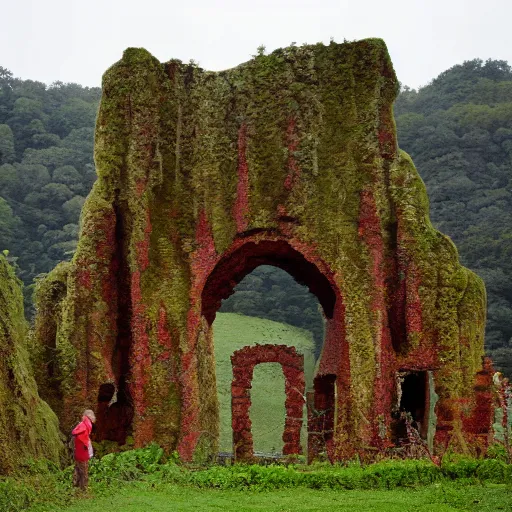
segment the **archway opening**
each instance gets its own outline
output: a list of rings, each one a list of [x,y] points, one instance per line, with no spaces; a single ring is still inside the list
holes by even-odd
[[[202,313],[208,323],[213,324],[217,382],[220,418],[220,452],[229,452],[232,447],[231,400],[231,373],[230,356],[234,351],[250,345],[266,343],[292,345],[304,356],[304,372],[306,379],[306,389],[313,391],[313,378],[317,361],[321,354],[324,340],[324,323],[333,317],[336,295],[329,279],[318,267],[283,240],[264,240],[256,242],[249,241],[234,251],[228,253],[215,268],[208,278],[202,293]],[[282,387],[282,369],[277,365],[266,364],[255,367],[254,385],[250,393],[255,393],[255,405],[251,411],[255,451],[281,452],[283,447],[282,428],[276,428],[273,438],[268,435],[269,427],[260,422],[258,409],[272,412],[271,424],[283,425],[285,420],[283,407],[285,398]],[[261,378],[268,384],[275,380],[274,388],[281,391],[273,393],[261,392]],[[302,452],[307,452],[307,422],[303,421]],[[300,396],[304,406],[302,416],[305,420],[305,396]],[[308,329],[306,317],[310,319],[309,325],[316,325],[313,329]],[[301,291],[294,293],[292,285]]]
[[[253,441],[253,450],[256,455],[261,454],[279,455],[283,453],[284,442],[282,436],[284,430],[286,413],[285,402],[285,380],[281,365],[277,363],[262,363],[254,367],[251,391],[251,405],[249,412]]]
[[[304,412],[305,381],[304,376],[304,357],[292,346],[273,344],[245,346],[231,355],[233,370],[233,377],[231,393],[232,424],[233,430],[233,450],[236,460],[249,460],[255,455],[254,449],[253,422],[261,423],[259,445],[266,450],[259,455],[264,457],[280,455],[299,455],[302,451],[300,444]],[[277,402],[271,407],[265,404],[259,411],[259,415],[252,414],[252,422],[250,416],[254,398],[254,376],[255,368],[269,369],[269,365],[261,363],[277,363],[281,367],[284,380],[284,392],[280,396],[278,387],[267,378],[262,383],[265,387],[265,395],[277,398]],[[284,397],[284,415],[276,416],[275,411],[279,409]],[[275,437],[276,433],[281,435],[282,449],[279,453],[276,448],[281,442]]]
[[[264,265],[271,265],[285,270],[300,284],[307,286],[311,293],[315,295],[322,307],[326,318],[332,318],[336,301],[336,295],[327,277],[315,264],[308,260],[298,251],[285,241],[279,240],[264,240],[259,242],[249,241],[236,250],[224,257],[210,274],[203,289],[202,296],[202,313],[208,323],[212,324],[223,300],[228,298],[234,291],[235,286],[248,274],[258,267]]]

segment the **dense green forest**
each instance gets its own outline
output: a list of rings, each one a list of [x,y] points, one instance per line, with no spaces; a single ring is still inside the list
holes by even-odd
[[[462,262],[484,278],[488,292],[487,348],[499,367],[512,376],[512,70],[506,62],[473,60],[451,68],[418,91],[403,87],[395,106],[399,143],[412,157],[427,186],[431,201],[431,217],[436,227],[453,238],[458,246]],[[93,157],[93,136],[95,116],[101,93],[100,88],[85,88],[75,84],[55,83],[49,86],[38,82],[16,78],[7,70],[0,67],[0,250],[8,250],[10,258],[24,282],[27,311],[31,314],[31,297],[34,278],[49,271],[60,261],[71,257],[76,246],[80,209],[95,179]],[[311,330],[318,343],[321,339],[323,326],[316,299],[284,272],[270,267],[259,267],[239,284],[234,295],[224,302],[222,311],[235,312],[276,320]]]
[[[492,60],[473,60],[453,67],[440,75],[427,86],[416,91],[404,87],[395,105],[395,113],[400,147],[411,155],[426,185],[430,197],[432,222],[442,232],[449,235],[457,245],[462,263],[480,275],[485,280],[488,296],[488,319],[486,333],[487,350],[498,366],[512,376],[512,71],[507,62]]]
[[[96,177],[93,160],[93,136],[95,119],[101,93],[100,88],[85,88],[75,84],[54,83],[49,87],[42,83],[14,78],[8,70],[0,68],[0,250],[9,250],[9,259],[17,265],[19,275],[25,284],[25,304],[30,306],[34,278],[40,274],[50,271],[59,261],[70,258],[76,246],[79,214],[84,201]]]

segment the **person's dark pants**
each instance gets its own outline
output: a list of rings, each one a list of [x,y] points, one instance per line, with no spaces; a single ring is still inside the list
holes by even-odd
[[[73,478],[73,485],[81,489],[82,490],[86,490],[88,485],[88,461],[75,461],[75,468]]]

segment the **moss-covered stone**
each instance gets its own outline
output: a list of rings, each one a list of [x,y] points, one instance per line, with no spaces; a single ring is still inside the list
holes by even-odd
[[[62,324],[62,305],[67,293],[67,279],[70,266],[69,262],[61,262],[43,279],[36,281],[35,300],[37,304],[37,314],[35,324],[35,335],[36,341],[31,348],[31,358],[40,395],[52,408],[58,415],[61,411],[62,403],[62,396],[60,392],[60,383],[59,379],[62,373],[58,367],[61,357],[55,358],[56,341],[59,336],[59,329]]]
[[[64,451],[64,447],[59,430],[57,417],[47,404],[40,398],[27,351],[27,337],[28,327],[24,318],[21,282],[16,278],[13,270],[4,257],[0,255],[0,412],[0,474],[4,474],[15,469],[22,463],[31,458],[44,457],[59,463]]]
[[[482,281],[459,265],[457,253],[451,241],[433,229],[428,218],[428,200],[424,186],[408,156],[398,151],[392,107],[399,86],[384,42],[375,38],[352,43],[296,46],[259,56],[233,69],[214,74],[176,60],[161,64],[145,50],[132,48],[103,77],[103,95],[96,127],[95,158],[99,177],[83,209],[80,241],[66,278],[66,296],[50,311],[41,305],[41,314],[56,320],[55,338],[42,333],[40,343],[56,349],[54,396],[62,396],[59,415],[65,429],[82,407],[97,403],[106,415],[97,422],[133,435],[138,446],[153,439],[191,459],[196,451],[215,452],[218,427],[211,323],[218,305],[244,275],[262,262],[283,267],[318,294],[327,318],[326,337],[317,375],[318,404],[337,398],[333,440],[325,440],[333,457],[342,458],[368,446],[386,446],[391,442],[392,412],[398,396],[397,371],[431,371],[439,398],[437,416],[444,429],[452,429],[456,404],[473,398],[471,384],[482,363],[485,297]],[[331,374],[336,380],[337,393],[326,390]]]

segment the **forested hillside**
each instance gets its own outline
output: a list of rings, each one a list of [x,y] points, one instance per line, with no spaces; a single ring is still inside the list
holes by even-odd
[[[29,306],[34,276],[50,271],[61,260],[70,258],[76,246],[79,214],[84,201],[95,179],[93,156],[93,137],[95,117],[101,93],[99,88],[85,88],[75,84],[55,83],[49,87],[39,82],[14,78],[8,70],[0,67],[0,250],[9,250],[10,260],[18,265],[18,272],[25,284],[25,303]]]
[[[400,147],[409,152],[426,184],[431,200],[431,216],[434,224],[456,242],[463,262],[485,279],[489,297],[487,349],[501,368],[512,374],[512,71],[506,62],[473,60],[449,69],[419,91],[403,88],[395,106]],[[57,83],[47,86],[41,83],[14,78],[8,70],[0,67],[0,250],[9,250],[9,259],[18,265],[18,272],[25,284],[26,304],[30,303],[33,280],[38,274],[47,272],[61,260],[70,258],[76,246],[79,214],[82,204],[94,181],[93,146],[94,120],[101,92],[99,88],[84,88],[78,85]],[[293,284],[290,277],[275,269],[261,266],[238,285],[237,293],[224,303],[222,310],[267,318],[284,322],[313,331],[317,342],[322,336],[322,323],[315,298]]]
[[[457,245],[462,263],[485,279],[488,296],[488,320],[486,334],[487,350],[499,366],[512,376],[512,70],[506,62],[473,60],[445,71],[428,86],[416,91],[404,88],[395,105],[395,113],[400,147],[411,155],[427,187],[431,204],[431,219],[438,229],[452,238]]]

